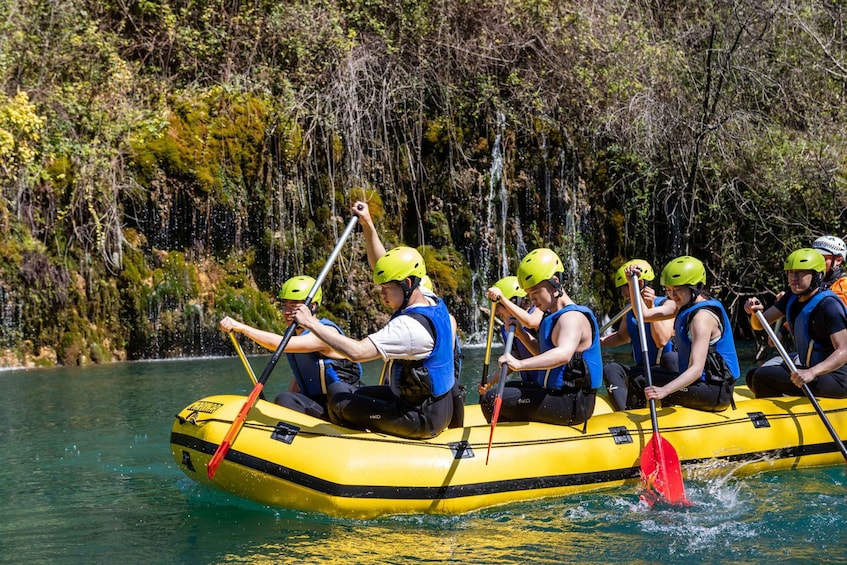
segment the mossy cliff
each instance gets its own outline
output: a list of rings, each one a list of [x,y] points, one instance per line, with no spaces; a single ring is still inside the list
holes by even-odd
[[[284,278],[301,273],[317,275],[348,221],[353,200],[368,200],[387,247],[403,242],[421,248],[436,288],[454,312],[465,335],[478,330],[485,287],[515,269],[521,256],[536,246],[552,247],[565,263],[570,294],[603,313],[619,308],[609,276],[628,257],[647,257],[657,269],[675,255],[691,254],[705,261],[711,286],[747,332],[737,304],[744,296],[779,291],[781,262],[788,251],[826,232],[844,236],[847,197],[845,125],[845,8],[838,3],[775,6],[752,2],[666,3],[513,1],[402,1],[370,0],[271,2],[23,0],[0,9],[0,306],[0,365],[78,363],[232,352],[216,323],[226,314],[270,330],[283,328],[275,297]],[[379,326],[388,316],[370,279],[361,236],[348,241],[324,286],[325,313],[356,337]]]

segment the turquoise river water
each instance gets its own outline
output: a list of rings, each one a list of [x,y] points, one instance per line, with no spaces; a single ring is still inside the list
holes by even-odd
[[[649,510],[632,487],[495,508],[458,516],[398,516],[366,521],[331,518],[323,515],[270,508],[196,485],[179,470],[170,456],[169,435],[174,415],[192,401],[214,393],[248,394],[253,385],[237,357],[230,358],[128,363],[89,367],[0,372],[0,427],[3,458],[0,473],[0,563],[616,563],[770,563],[847,562],[847,470],[844,465],[818,469],[772,472],[744,478],[733,478],[732,469],[686,469],[686,485],[693,507]],[[481,373],[484,349],[466,350],[464,381],[476,381]],[[267,383],[273,395],[289,382],[291,375],[283,358]],[[260,374],[269,357],[251,358],[255,373]],[[376,368],[368,367],[368,379],[371,383]]]

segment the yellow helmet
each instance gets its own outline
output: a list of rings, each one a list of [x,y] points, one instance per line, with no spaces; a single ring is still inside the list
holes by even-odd
[[[809,248],[802,248],[794,251],[788,256],[784,264],[784,271],[799,270],[808,270],[817,272],[823,274],[826,272],[826,263],[824,257],[817,249]]]
[[[289,278],[283,284],[279,294],[279,299],[286,300],[305,301],[309,292],[316,282],[314,278],[307,276],[300,275]],[[322,289],[318,287],[311,302],[320,306],[322,299]]]
[[[493,286],[497,288],[501,291],[505,299],[510,300],[516,297],[521,298],[526,297],[526,292],[520,287],[517,276],[507,276],[498,280]]]
[[[393,281],[401,282],[410,277],[423,278],[426,274],[426,268],[424,260],[418,251],[413,248],[404,246],[398,246],[388,251],[374,264],[373,279],[376,284],[381,284]]]
[[[686,256],[682,256],[674,259],[665,266],[661,274],[660,280],[661,286],[674,286],[706,284],[706,273],[705,268],[702,262],[694,257]]]
[[[651,266],[647,261],[640,259],[634,259],[623,264],[617,271],[615,275],[615,285],[617,289],[627,284],[627,277],[625,272],[628,267],[633,266],[637,266],[641,272],[640,278],[648,282],[654,280],[655,274]]]
[[[519,284],[522,289],[526,290],[544,281],[550,281],[556,275],[564,272],[563,264],[557,254],[550,249],[546,248],[538,248],[528,253],[522,260],[518,268],[517,275]],[[561,280],[558,284],[553,286],[561,287]]]

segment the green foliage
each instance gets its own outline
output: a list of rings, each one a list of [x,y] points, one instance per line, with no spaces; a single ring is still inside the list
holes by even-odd
[[[638,255],[658,264],[683,252],[702,258],[723,296],[733,300],[781,286],[777,265],[785,250],[823,233],[846,234],[843,212],[847,198],[844,86],[844,8],[838,3],[775,6],[750,2],[665,3],[454,0],[443,2],[368,0],[280,2],[143,1],[126,3],[77,0],[50,3],[22,0],[0,22],[0,191],[0,282],[21,306],[19,319],[2,339],[31,353],[51,346],[65,363],[188,354],[229,346],[216,328],[221,315],[235,314],[251,324],[279,330],[282,324],[272,299],[284,278],[301,272],[317,275],[336,241],[354,200],[366,200],[384,244],[423,245],[431,277],[465,328],[478,318],[473,298],[488,282],[470,276],[514,267],[522,252],[544,244],[566,257],[576,298],[602,310],[616,299],[607,276],[621,260]],[[358,335],[377,326],[387,316],[371,283],[361,236],[352,236],[325,283],[326,313]],[[502,192],[489,187],[495,146],[502,156]]]
[[[160,131],[138,131],[134,137],[132,143],[134,161],[138,164],[141,173],[148,183],[159,177],[159,170],[169,177],[189,182],[202,194],[212,195],[223,204],[230,204],[242,194],[232,193],[240,187],[256,187],[260,182],[264,166],[266,126],[272,114],[268,102],[262,98],[248,93],[235,93],[216,87],[204,92],[194,93],[188,92],[172,100],[171,109],[166,128]],[[297,128],[290,128],[296,137]],[[285,146],[296,144],[296,139]]]

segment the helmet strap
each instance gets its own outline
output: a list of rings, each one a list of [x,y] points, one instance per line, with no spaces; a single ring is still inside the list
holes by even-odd
[[[702,283],[698,283],[695,285],[688,285],[691,291],[691,296],[689,304],[693,304],[700,295],[702,293],[703,287]]]
[[[556,273],[547,281],[553,286],[554,290],[553,297],[558,299],[564,295],[564,294],[561,282],[563,273]]]
[[[403,310],[407,307],[413,293],[419,286],[420,282],[420,278],[416,276],[410,276],[402,281],[395,281],[400,285],[403,292],[403,301],[399,310]],[[410,280],[412,284],[407,284],[405,280]]]

